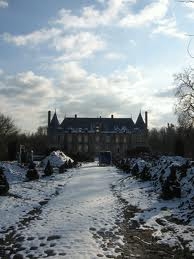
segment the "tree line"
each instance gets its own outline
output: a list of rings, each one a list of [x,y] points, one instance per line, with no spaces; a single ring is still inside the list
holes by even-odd
[[[151,152],[155,154],[170,155],[179,155],[194,159],[194,128],[190,128],[188,129],[181,127],[176,127],[172,124],[168,124],[168,126],[157,129],[154,128],[149,131],[148,135],[148,139],[149,145]]]
[[[0,160],[15,160],[20,149],[20,145],[23,145],[27,151],[29,151],[33,150],[35,154],[44,154],[47,152],[48,146],[48,141],[46,131],[46,127],[41,126],[37,129],[35,133],[29,133],[27,134],[20,131],[11,117],[0,113]]]

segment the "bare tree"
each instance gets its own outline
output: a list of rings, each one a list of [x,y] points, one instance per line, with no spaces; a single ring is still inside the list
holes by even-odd
[[[17,136],[18,130],[13,120],[8,116],[3,115],[5,114],[0,113],[0,159],[4,160],[9,159],[11,159],[10,154],[13,153],[11,154],[15,153],[16,148]]]
[[[12,117],[6,116],[0,113],[0,135],[1,137],[15,134],[19,131],[18,130],[13,121],[11,118]]]
[[[42,136],[48,135],[47,134],[47,126],[39,126],[36,132],[35,131],[35,135]]]
[[[183,71],[185,72],[177,74],[174,76],[174,80],[175,84],[177,87],[175,95],[177,99],[176,105],[175,107],[176,113],[178,116],[178,121],[180,125],[188,128],[194,125],[194,69],[190,68],[185,70]]]

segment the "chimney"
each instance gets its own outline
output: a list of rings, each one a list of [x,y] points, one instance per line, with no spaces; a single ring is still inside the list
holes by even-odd
[[[148,127],[148,112],[146,110],[145,114],[145,118],[146,130]]]
[[[111,116],[112,120],[114,117],[113,113]]]
[[[48,128],[50,126],[51,118],[51,111],[48,111]]]
[[[75,118],[77,118],[77,114],[75,114]]]

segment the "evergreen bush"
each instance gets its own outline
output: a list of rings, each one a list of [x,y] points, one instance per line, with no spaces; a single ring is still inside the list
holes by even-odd
[[[44,171],[45,176],[49,176],[53,174],[53,167],[51,165],[49,159],[45,168]]]

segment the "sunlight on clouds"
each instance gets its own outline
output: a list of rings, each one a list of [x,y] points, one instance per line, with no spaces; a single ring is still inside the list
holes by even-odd
[[[186,12],[187,10],[187,16],[186,17],[192,20],[194,19],[194,2],[188,2],[186,3],[187,2],[183,3],[183,7],[184,5]]]
[[[0,0],[0,8],[4,8],[8,7],[8,2],[5,0]]]
[[[125,17],[120,20],[120,25],[124,27],[133,27],[144,26],[147,24],[154,23],[158,20],[162,19],[167,13],[169,5],[169,0],[158,0],[160,1],[153,2],[150,4],[146,6],[137,14],[130,13]]]
[[[48,19],[43,27],[35,29],[25,34],[10,34],[11,30],[6,33],[2,32],[0,40],[4,40],[3,47],[13,48],[13,52],[19,50],[15,46],[21,47],[19,51],[25,54],[24,65],[30,66],[25,70],[21,67],[9,74],[0,69],[0,94],[2,102],[9,112],[15,110],[17,119],[22,124],[22,113],[30,119],[32,112],[34,119],[34,125],[40,124],[41,116],[55,106],[61,114],[65,112],[82,114],[82,116],[108,116],[112,114],[128,118],[131,114],[137,114],[140,109],[150,111],[153,122],[149,125],[160,126],[165,120],[165,116],[170,117],[170,112],[173,118],[173,92],[168,86],[172,76],[179,65],[175,56],[166,57],[165,50],[161,50],[161,45],[169,44],[168,37],[184,40],[185,36],[179,26],[180,22],[170,10],[171,0],[146,1],[142,2],[134,0],[98,0],[91,5],[82,4],[79,10],[75,8],[68,9],[64,3],[64,9],[57,9],[57,13],[52,13],[53,20]],[[161,64],[155,62],[154,57],[159,57]],[[0,5],[5,1],[0,0]],[[172,58],[176,59],[173,64]],[[31,126],[24,125],[29,129]],[[33,67],[35,63],[38,67]],[[22,29],[18,31],[27,31]],[[173,45],[171,49],[173,54]]]
[[[108,0],[110,1],[106,1],[106,8],[102,11],[97,10],[94,6],[88,6],[83,8],[80,16],[74,15],[73,15],[71,10],[64,9],[60,10],[59,14],[59,18],[52,22],[58,24],[62,24],[66,29],[71,28],[94,28],[101,25],[105,26],[109,25],[114,21],[118,21],[119,17],[126,13],[130,5],[136,2],[136,0]]]
[[[161,34],[181,39],[186,39],[186,34],[178,29],[177,23],[175,19],[176,18],[168,18],[170,19],[165,19],[158,21],[158,27],[151,32],[154,34]]]
[[[35,31],[25,35],[21,35],[15,36],[8,33],[4,33],[3,35],[3,39],[9,43],[12,43],[16,45],[17,46],[23,46],[36,45],[41,44],[47,41],[51,40],[55,37],[61,34],[61,30],[54,28],[50,28],[52,29],[43,29]]]
[[[119,116],[128,117],[132,114],[137,114],[140,109],[151,111],[153,118],[157,113],[158,119],[158,126],[162,124],[159,123],[161,117],[163,117],[172,110],[173,104],[173,96],[164,95],[162,92],[157,94],[153,91],[158,80],[156,76],[157,81],[151,80],[146,72],[136,67],[129,65],[122,71],[117,70],[106,76],[91,74],[86,70],[77,62],[69,62],[62,64],[56,63],[53,67],[60,76],[56,79],[50,79],[36,74],[30,71],[13,75],[9,75],[5,73],[1,74],[0,81],[0,94],[2,102],[6,104],[4,108],[8,111],[14,110],[15,116],[19,124],[22,125],[24,111],[28,118],[32,116],[34,120],[33,124],[36,125],[40,124],[42,114],[53,107],[54,102],[60,114],[64,113],[64,111],[68,114],[76,113],[80,116],[90,116],[95,117],[99,115],[106,117],[113,113]],[[25,129],[32,129],[30,122],[29,125],[25,125]],[[156,126],[153,121],[151,125]]]
[[[67,63],[61,67],[62,71],[65,72],[60,84],[61,94],[64,98],[65,102],[58,105],[59,113],[64,113],[64,111],[68,114],[72,114],[72,106],[73,108],[73,112],[78,114],[78,116],[90,116],[94,117],[100,115],[106,117],[113,113],[118,116],[129,117],[133,114],[137,115],[140,109],[150,111],[153,118],[157,115],[158,119],[157,121],[150,122],[150,126],[161,126],[160,121],[161,117],[166,124],[165,115],[171,112],[173,118],[173,96],[164,95],[164,89],[160,96],[159,89],[157,98],[156,93],[153,89],[156,89],[158,78],[154,81],[144,72],[137,68],[132,66],[127,66],[125,70],[119,71],[115,71],[108,76],[101,76],[93,74],[90,74],[77,63]],[[161,111],[161,106],[165,108]]]
[[[15,75],[11,75],[4,73],[0,76],[0,81],[1,111],[11,114],[12,114],[14,110],[14,118],[17,124],[24,129],[33,130],[40,124],[39,111],[48,109],[48,103],[50,102],[50,98],[53,98],[57,93],[51,80],[41,76],[35,74],[31,71],[26,71],[28,72],[19,73]],[[32,124],[37,126],[33,128]],[[25,122],[23,121],[25,117]]]
[[[85,58],[89,57],[94,53],[98,51],[102,50],[106,47],[106,43],[98,36],[94,34],[87,32],[81,32],[73,35],[69,35],[62,37],[62,36],[54,38],[53,44],[55,47],[57,51],[61,51],[65,53],[61,55],[60,54],[60,58],[55,59],[59,61],[64,60],[72,60]]]

